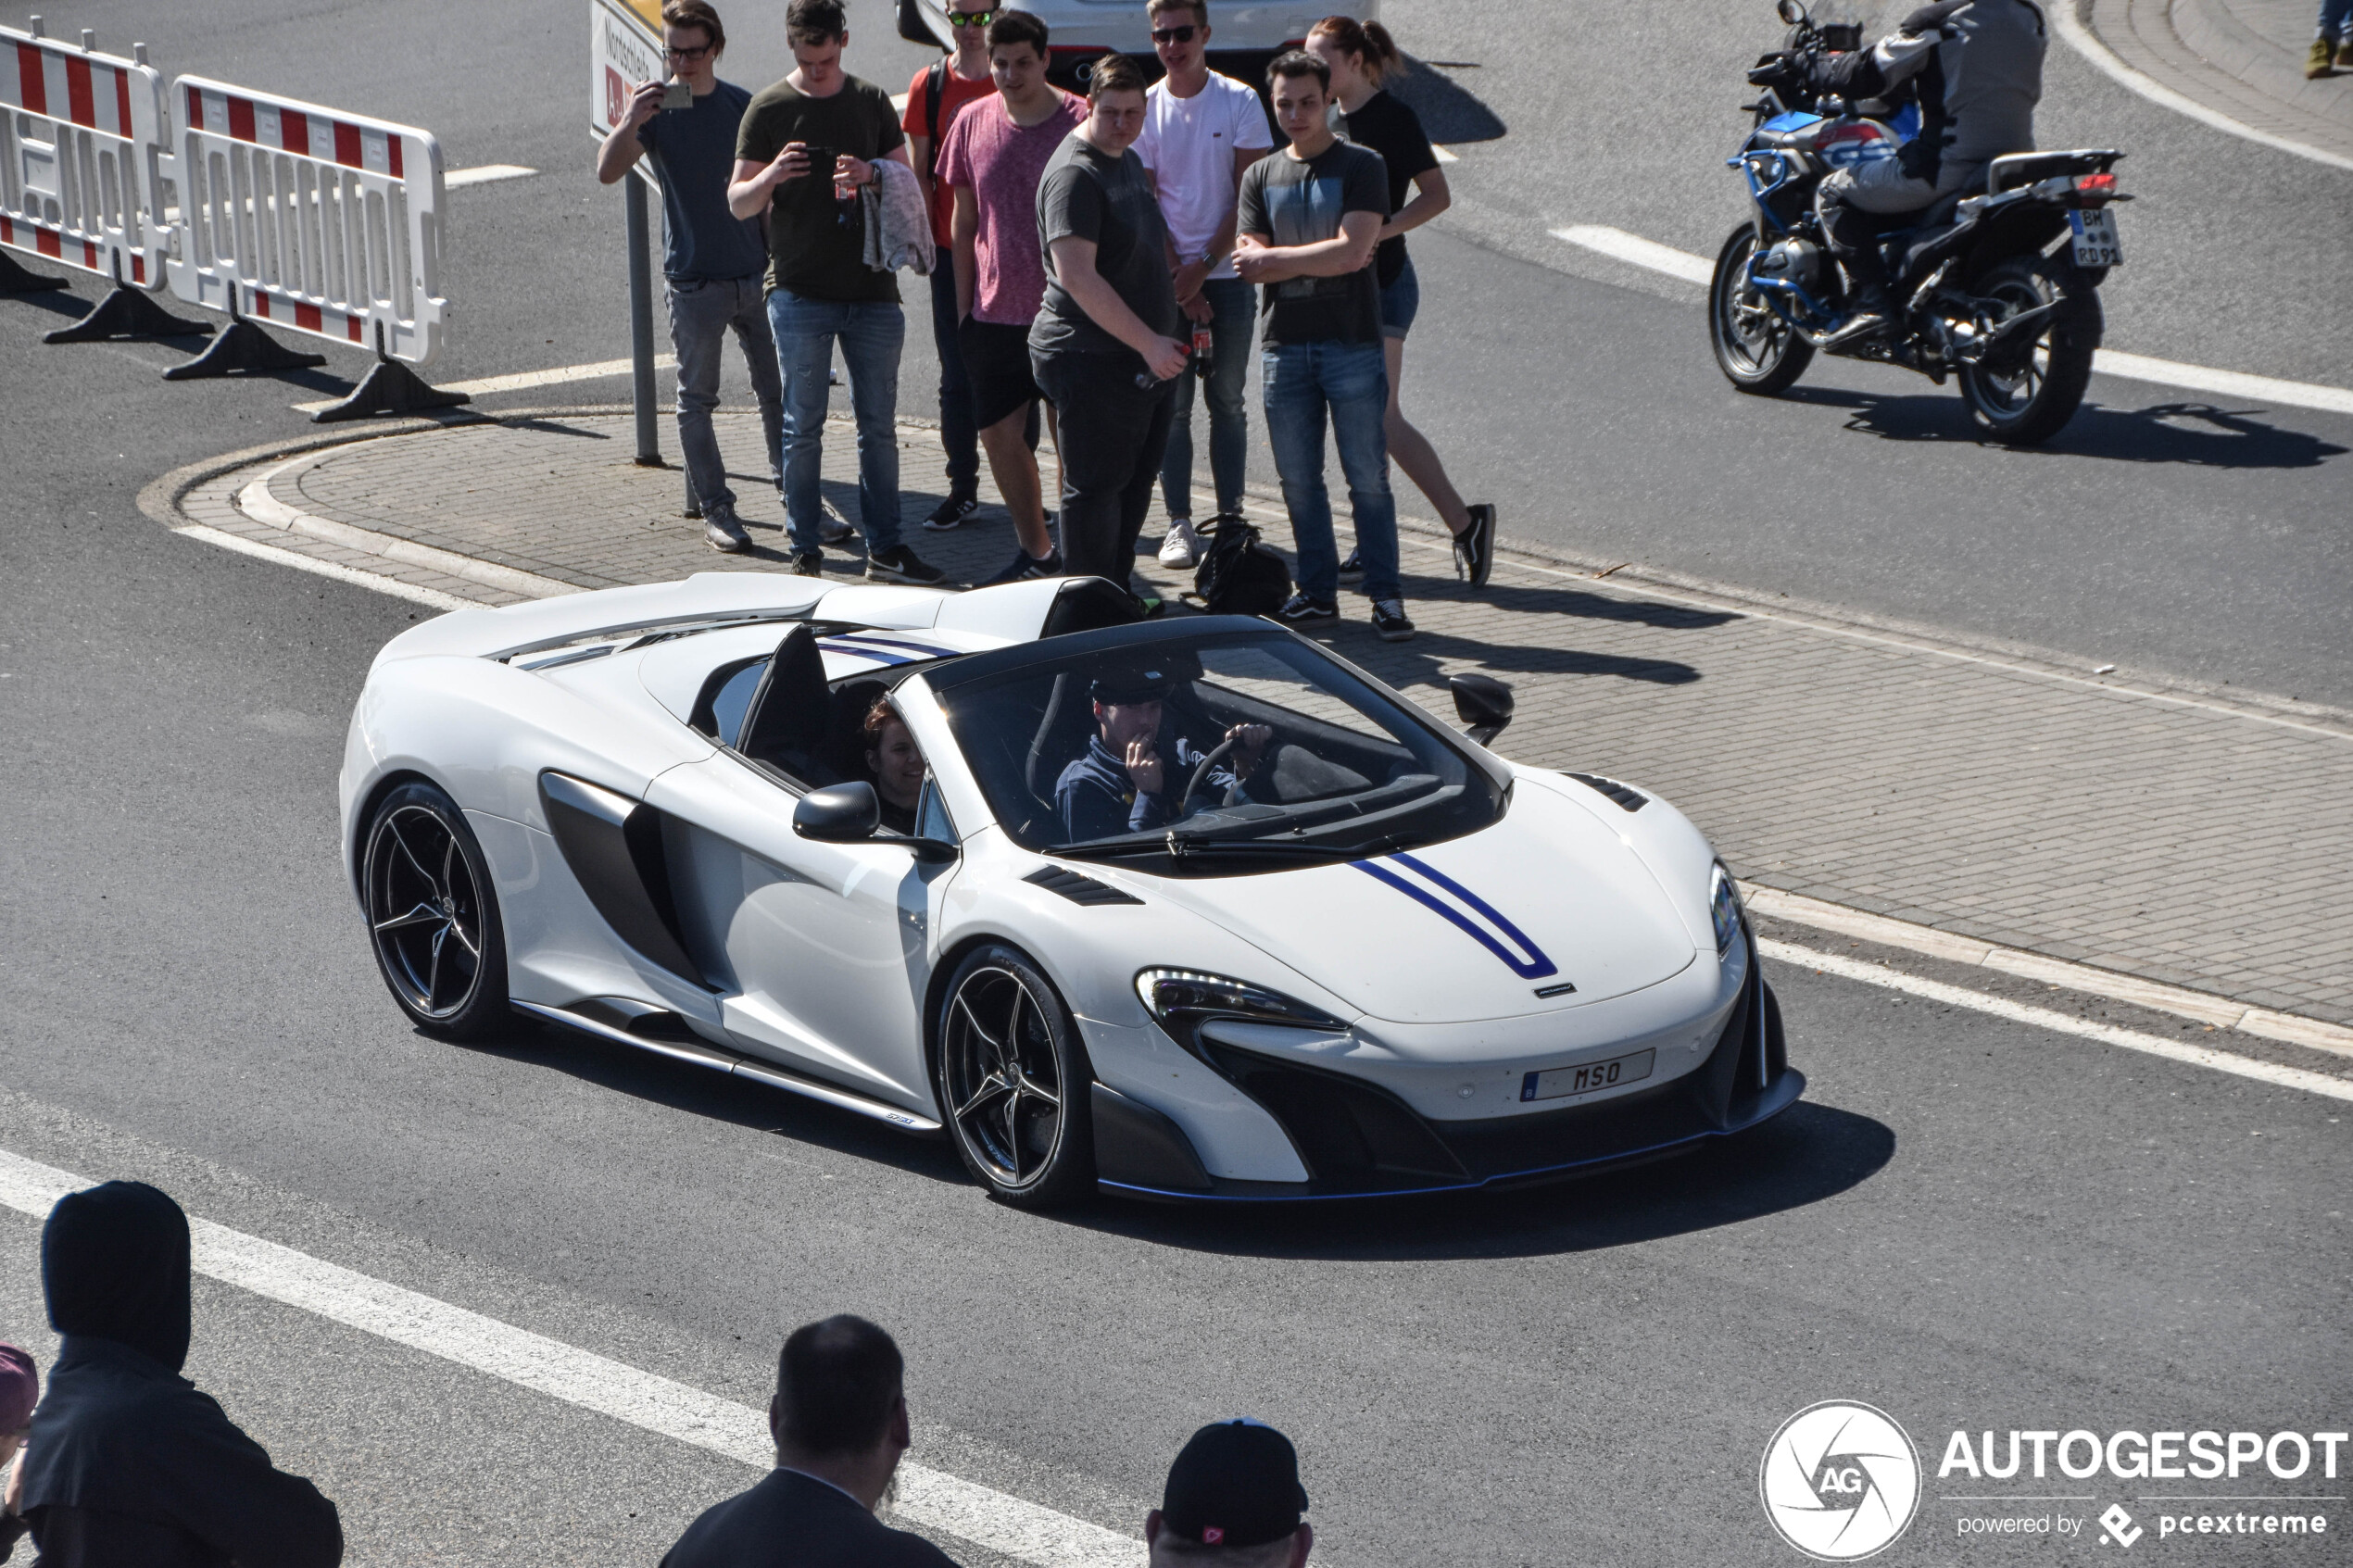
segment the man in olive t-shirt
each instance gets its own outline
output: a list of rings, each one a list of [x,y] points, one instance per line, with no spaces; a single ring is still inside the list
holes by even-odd
[[[869,581],[932,584],[945,574],[919,560],[900,540],[900,472],[895,431],[897,380],[905,328],[894,273],[867,267],[856,193],[877,179],[873,163],[886,157],[907,163],[904,136],[887,94],[839,68],[848,35],[842,0],[791,0],[786,26],[797,69],[753,98],[743,114],[728,200],[738,218],[768,214],[767,307],[785,383],[785,487],[794,571],[813,577],[822,570],[822,438],[834,347],[837,341],[849,376],[860,452],[860,500]],[[833,155],[830,168],[812,169],[811,150]]]

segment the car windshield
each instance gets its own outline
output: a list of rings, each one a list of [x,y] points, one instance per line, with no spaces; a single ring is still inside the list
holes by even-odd
[[[1225,621],[1226,630],[1154,628],[1151,635],[1088,634],[1007,650],[1019,663],[998,671],[1006,655],[978,656],[936,685],[956,737],[1000,826],[1026,848],[1072,856],[1174,862],[1155,868],[1225,873],[1411,847],[1478,830],[1504,809],[1500,774],[1460,741],[1308,643],[1277,629]]]

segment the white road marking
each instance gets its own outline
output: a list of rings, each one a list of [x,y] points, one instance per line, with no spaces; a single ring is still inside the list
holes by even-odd
[[[1432,151],[1438,161],[1444,165],[1460,161],[1458,156],[1445,146],[1433,144]]]
[[[364,571],[342,564],[321,560],[263,543],[253,541],[202,524],[185,524],[171,532],[243,554],[444,610],[484,608],[476,603],[430,588]]]
[[[634,360],[623,358],[447,383],[442,389],[475,396],[630,374]],[[295,410],[312,414],[333,406],[342,399],[324,399],[291,405]],[[657,370],[675,369],[674,355],[658,355],[652,363]]]
[[[308,466],[336,450],[306,454],[276,467],[240,489],[235,497],[236,507],[257,521],[350,548],[530,598],[560,596],[583,591],[573,584],[310,514],[280,501],[271,489],[272,481],[289,470]]]
[[[2064,0],[2044,8],[2065,40],[2080,56],[2113,81],[2150,101],[2218,130],[2337,169],[2353,169],[2353,159],[2256,129],[2166,87],[2121,60],[2094,35],[2076,14],[2072,0]]]
[[[2353,390],[2214,369],[2102,348],[2095,351],[2094,370],[2098,373],[2232,397],[2311,408],[2334,413],[2353,414]],[[1705,287],[1712,280],[1713,264],[1705,258],[1608,226],[1572,225],[1550,230],[1553,236],[1608,257]],[[2064,5],[2053,14],[2064,14]]]
[[[537,173],[536,169],[522,166],[503,164],[493,164],[449,171],[444,175],[445,188],[455,188],[532,176]]]
[[[2353,1102],[2353,1081],[2243,1057],[2015,1002],[1962,987],[1907,974],[1878,964],[1770,939],[1759,939],[1757,946],[1763,956],[1786,963],[1899,991],[1950,1005],[2173,1060],[2337,1099]]]
[[[1958,963],[1984,967],[2271,1039],[2295,1044],[2353,1060],[2353,1028],[2245,1005],[2227,998],[2058,960],[1770,888],[1742,883],[1743,899],[1756,913]]]
[[[774,1457],[765,1412],[191,1215],[195,1272],[760,1470],[771,1468]],[[901,1462],[896,1517],[1047,1568],[1139,1568],[1145,1556],[1141,1540],[912,1462]],[[94,1184],[85,1178],[0,1149],[0,1203],[39,1221],[65,1194]]]

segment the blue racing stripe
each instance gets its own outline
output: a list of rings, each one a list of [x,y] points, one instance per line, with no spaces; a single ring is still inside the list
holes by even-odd
[[[1389,884],[1433,910],[1479,942],[1523,979],[1540,979],[1558,973],[1557,968],[1526,935],[1492,907],[1455,881],[1412,856],[1400,853],[1391,858],[1458,897],[1502,929],[1529,956],[1526,960],[1506,949],[1492,935],[1451,906],[1387,868],[1370,861],[1350,862],[1353,867]]]
[[[920,661],[912,655],[900,654],[862,645],[834,640],[825,640],[817,645],[821,651],[851,656],[889,667]]]
[[[910,649],[932,657],[952,657],[959,651],[899,637],[874,633],[836,633],[834,640],[871,643]]]

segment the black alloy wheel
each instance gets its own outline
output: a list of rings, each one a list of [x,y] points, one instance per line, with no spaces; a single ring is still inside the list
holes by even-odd
[[[1719,252],[1710,286],[1709,320],[1711,345],[1720,370],[1738,390],[1760,396],[1777,394],[1793,383],[1808,366],[1815,351],[1812,345],[1768,306],[1762,293],[1745,281],[1748,261],[1758,242],[1754,225],[1744,225],[1733,231]]]
[[[2011,445],[2034,445],[2057,433],[2071,419],[2087,389],[2094,352],[2102,334],[2102,316],[2096,294],[2071,276],[2071,267],[2048,257],[2017,257],[1994,266],[1974,282],[1971,292],[1991,307],[1981,324],[1990,330],[2013,316],[2056,302],[2057,307],[2032,343],[2004,353],[1996,364],[1962,364],[1958,377],[1960,391],[1978,427],[1994,439]]]
[[[506,1022],[510,1010],[502,923],[486,862],[459,808],[443,791],[419,781],[397,787],[379,805],[367,829],[361,853],[362,889],[375,957],[391,992],[413,1022],[436,1035],[464,1041],[484,1038]]]
[[[966,956],[945,988],[937,1030],[936,1085],[944,1119],[964,1164],[995,1198],[1019,1208],[1044,1209],[1066,1204],[1091,1190],[1094,1183],[1091,1119],[1092,1071],[1075,1027],[1055,989],[1026,956],[1010,946],[991,943]]]

